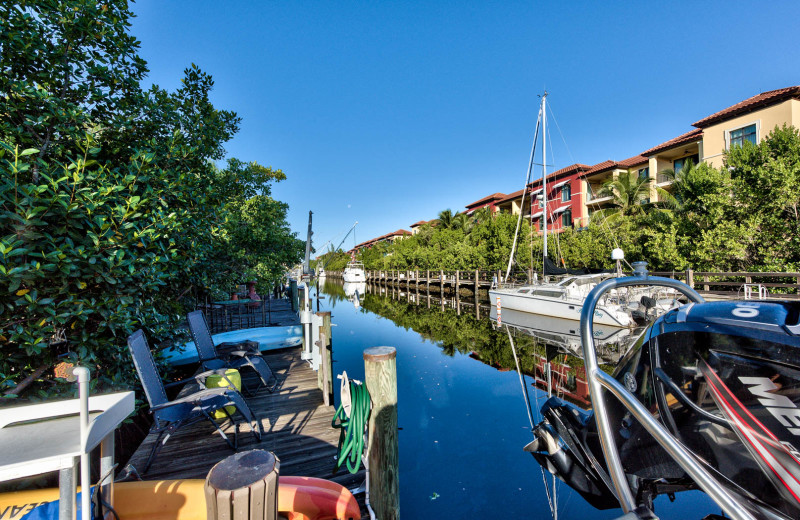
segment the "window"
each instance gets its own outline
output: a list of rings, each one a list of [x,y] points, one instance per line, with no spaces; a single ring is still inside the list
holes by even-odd
[[[569,183],[566,184],[561,187],[561,200],[562,202],[566,202],[570,201],[571,195],[571,188]]]
[[[563,228],[570,227],[572,226],[572,218],[571,209],[568,209],[562,213],[562,223],[561,223]]]
[[[756,124],[751,124],[751,125],[731,131],[729,133],[729,148],[736,146],[741,146],[748,141],[753,144],[756,144],[757,136],[756,137],[757,131]]]
[[[695,155],[688,156],[678,159],[673,162],[673,169],[676,176],[685,165],[687,161],[691,161],[695,167],[699,162],[699,154],[693,154]]]
[[[644,167],[646,168],[639,169],[638,172],[638,176],[640,180],[645,179],[649,177],[649,167]]]

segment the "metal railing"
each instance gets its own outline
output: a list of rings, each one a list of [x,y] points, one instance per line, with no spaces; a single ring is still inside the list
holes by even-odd
[[[692,288],[674,279],[659,277],[650,277],[646,275],[611,279],[601,282],[588,296],[581,312],[582,345],[589,390],[602,449],[621,506],[626,513],[634,510],[637,505],[622,465],[605,405],[603,390],[607,390],[622,403],[652,436],[695,482],[707,494],[718,504],[727,515],[736,520],[755,520],[754,516],[733,497],[700,463],[685,446],[672,436],[664,426],[655,419],[644,405],[613,377],[599,368],[593,343],[593,317],[595,309],[603,294],[612,289],[640,285],[657,286],[678,290],[693,302],[701,303],[705,300]]]

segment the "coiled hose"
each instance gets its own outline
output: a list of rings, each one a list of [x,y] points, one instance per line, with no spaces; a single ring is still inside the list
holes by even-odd
[[[366,385],[350,381],[351,408],[349,418],[344,409],[344,403],[340,404],[332,421],[332,427],[340,429],[338,452],[334,473],[338,471],[345,462],[348,470],[353,474],[359,471],[363,455],[365,433],[371,409],[371,400]]]

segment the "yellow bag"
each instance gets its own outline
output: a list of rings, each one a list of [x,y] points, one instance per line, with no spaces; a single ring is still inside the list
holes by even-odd
[[[210,388],[231,387],[227,380],[220,374],[213,374],[208,376],[205,381],[205,387]],[[233,385],[235,390],[240,391],[242,387],[241,379],[241,375],[237,369],[227,369],[224,374]],[[223,410],[218,410],[213,413],[213,417],[218,420],[223,420],[227,418],[227,416]],[[236,409],[234,406],[227,406],[226,409],[229,415],[233,415]]]

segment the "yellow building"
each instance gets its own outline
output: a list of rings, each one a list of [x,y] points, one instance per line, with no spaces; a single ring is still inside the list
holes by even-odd
[[[800,129],[800,85],[759,94],[698,121],[692,125],[702,131],[702,139],[699,152],[702,160],[715,167],[723,166],[723,152],[731,147],[746,141],[757,143],[764,139],[776,126],[792,125]]]

